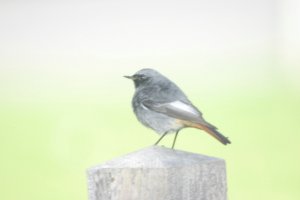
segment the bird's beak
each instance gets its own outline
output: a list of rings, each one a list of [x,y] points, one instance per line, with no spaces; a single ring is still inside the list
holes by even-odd
[[[135,77],[133,76],[123,76],[126,78],[130,79],[135,80]]]

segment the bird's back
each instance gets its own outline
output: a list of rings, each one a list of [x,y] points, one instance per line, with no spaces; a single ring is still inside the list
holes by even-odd
[[[176,125],[176,119],[161,113],[156,112],[149,109],[143,105],[143,102],[148,100],[159,103],[167,103],[177,101],[181,101],[191,105],[191,103],[186,96],[179,87],[169,80],[164,77],[168,81],[159,81],[154,84],[148,85],[145,87],[137,88],[135,92],[134,96],[132,100],[132,106],[137,117],[140,122],[146,126],[152,128],[157,132],[161,134],[167,131],[175,131],[180,128],[182,128],[182,125]]]

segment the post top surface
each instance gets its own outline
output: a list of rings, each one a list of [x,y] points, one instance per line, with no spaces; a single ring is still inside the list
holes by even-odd
[[[111,160],[104,163],[91,168],[87,171],[108,168],[162,168],[181,167],[185,166],[198,165],[210,162],[225,162],[221,159],[207,156],[178,150],[171,149],[159,146],[151,146],[125,155]]]

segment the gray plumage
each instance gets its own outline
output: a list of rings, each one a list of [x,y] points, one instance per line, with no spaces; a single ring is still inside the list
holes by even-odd
[[[144,125],[154,130],[159,134],[164,134],[157,143],[168,133],[173,132],[177,132],[173,143],[174,148],[176,138],[180,129],[187,127],[193,127],[202,129],[209,133],[224,144],[230,143],[229,140],[218,132],[216,127],[204,120],[202,114],[191,102],[179,87],[169,79],[153,69],[143,69],[137,72],[132,76],[124,76],[133,80],[135,87],[135,92],[132,101],[132,106],[137,119]]]

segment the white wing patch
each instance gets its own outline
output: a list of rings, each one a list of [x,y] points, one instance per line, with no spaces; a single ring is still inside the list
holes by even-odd
[[[197,123],[202,123],[206,124],[206,123],[202,117],[202,115],[200,111],[192,105],[183,102],[178,100],[176,101],[165,103],[157,103],[151,100],[146,100],[141,104],[151,110],[174,118]]]
[[[179,110],[182,110],[189,113],[194,114],[194,115],[199,116],[199,112],[194,108],[191,106],[180,101],[175,101],[170,103],[169,104],[169,105]]]
[[[143,104],[141,104],[142,108],[146,109],[144,110],[150,110]]]

